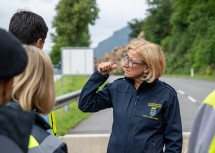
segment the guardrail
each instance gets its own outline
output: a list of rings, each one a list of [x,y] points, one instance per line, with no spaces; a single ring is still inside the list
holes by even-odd
[[[74,100],[78,100],[79,96],[80,96],[81,90],[78,90],[73,92],[60,96],[56,97],[55,104],[55,108],[53,109],[57,109],[69,104],[70,103],[76,101]]]

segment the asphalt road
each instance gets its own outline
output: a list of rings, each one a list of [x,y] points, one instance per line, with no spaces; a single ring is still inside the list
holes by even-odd
[[[207,95],[212,91],[215,90],[215,81],[205,81],[196,79],[174,78],[168,78],[164,77],[159,79],[171,85],[175,89],[178,94],[179,101],[180,105],[180,109],[181,113],[182,121],[183,132],[189,132],[191,131],[193,122],[196,114],[198,110],[199,106]],[[82,122],[77,126],[75,128],[71,129],[69,133],[74,134],[107,134],[111,133],[111,128],[113,120],[112,115],[112,109],[106,109],[93,114],[87,119]],[[109,78],[110,82],[119,77],[117,76],[113,76]]]

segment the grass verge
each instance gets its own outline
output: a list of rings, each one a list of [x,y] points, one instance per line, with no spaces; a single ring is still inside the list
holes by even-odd
[[[58,96],[81,89],[89,78],[90,77],[84,76],[65,76],[61,77],[59,80],[58,79],[55,83],[56,96]]]
[[[77,102],[72,102],[74,103],[69,104],[69,107],[67,112],[64,111],[64,108],[61,108],[54,111],[56,119],[57,125],[57,136],[61,136],[67,134],[71,128],[73,128],[82,121],[87,118],[90,114],[91,113],[84,113],[79,110],[77,104]]]
[[[69,108],[67,112],[64,111],[64,108],[60,108],[56,110],[54,110],[54,112],[57,124],[57,136],[61,136],[67,134],[71,128],[75,127],[75,126],[83,120],[87,118],[90,114],[91,113],[84,113],[79,110],[77,104],[77,102],[72,102],[74,103],[69,104],[68,108]],[[55,82],[55,86],[56,96],[58,96],[81,89],[84,85],[88,79],[90,77],[84,76],[64,76]]]

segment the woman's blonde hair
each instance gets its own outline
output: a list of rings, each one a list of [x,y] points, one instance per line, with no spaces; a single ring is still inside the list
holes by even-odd
[[[55,94],[53,72],[53,67],[50,58],[40,49],[36,47],[29,45],[23,45],[28,57],[28,63],[26,68],[24,72],[14,78],[13,88],[12,93],[12,99],[15,101],[19,102],[23,110],[28,111],[35,109],[37,113],[43,114],[47,114],[51,112],[54,106],[55,102]]]
[[[146,64],[148,69],[148,70],[147,74],[143,74],[146,76],[144,78],[140,78],[143,80],[148,82],[149,83],[153,82],[156,79],[161,76],[165,69],[165,57],[164,53],[161,49],[159,45],[153,43],[145,40],[139,40],[133,42],[128,46],[128,50],[132,49],[133,50],[134,50],[140,55],[142,62]]]

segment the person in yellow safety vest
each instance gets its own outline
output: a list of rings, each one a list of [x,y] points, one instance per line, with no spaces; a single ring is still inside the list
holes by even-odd
[[[24,44],[31,45],[33,45],[41,49],[43,49],[43,48],[48,31],[48,28],[43,18],[39,15],[33,12],[25,10],[20,10],[14,14],[11,19],[9,25],[9,32],[10,32],[16,37]],[[57,132],[56,122],[54,114],[54,112],[52,112],[47,116],[48,115],[43,116],[48,122],[50,124],[51,128],[51,134],[52,132],[55,136]]]
[[[189,145],[188,152],[191,153],[215,153],[215,90],[209,94],[203,102],[203,103],[200,108],[195,119],[195,120],[189,141]]]
[[[28,63],[25,71],[18,76],[14,78],[13,88],[12,93],[12,100],[9,105],[10,106],[18,108],[17,105],[22,109],[26,111],[31,111],[36,113],[36,117],[35,121],[30,138],[29,145],[29,153],[67,153],[67,147],[65,143],[60,140],[55,136],[46,131],[50,129],[50,125],[43,119],[42,115],[50,113],[54,107],[55,101],[55,91],[54,84],[53,67],[50,59],[48,55],[47,55],[38,48],[34,46],[28,45],[23,45],[28,57]]]
[[[51,134],[46,131],[49,127],[49,125],[44,120],[41,116],[37,115],[36,114],[36,118],[35,123],[33,127],[32,132],[30,136],[29,144],[28,149],[29,147],[29,152],[27,153],[67,153],[67,147],[65,143],[64,143],[55,136]]]
[[[49,121],[51,129],[52,134],[55,135],[57,134],[56,119],[53,111],[47,116],[49,117]]]

